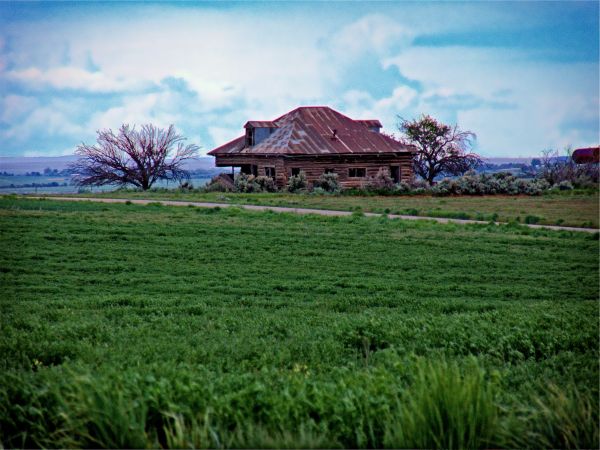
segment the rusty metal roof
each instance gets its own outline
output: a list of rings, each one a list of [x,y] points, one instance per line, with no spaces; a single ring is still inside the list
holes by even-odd
[[[382,128],[382,125],[380,121],[376,119],[371,119],[367,120],[356,120],[354,121],[364,125],[369,128],[373,127]]]
[[[255,146],[246,146],[244,136],[235,139],[209,152],[212,156],[221,155],[311,155],[381,153],[404,153],[413,152],[415,148],[403,144],[384,134],[369,130],[369,127],[382,126],[378,120],[354,120],[326,106],[300,107],[270,122],[247,122],[251,123],[269,123],[268,127],[277,128],[270,136]]]
[[[244,126],[244,128],[273,128],[277,127],[277,124],[273,121],[248,121]]]

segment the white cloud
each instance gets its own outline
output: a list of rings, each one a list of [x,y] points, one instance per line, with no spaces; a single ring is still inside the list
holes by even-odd
[[[342,62],[355,59],[366,53],[374,53],[381,56],[385,56],[391,51],[408,46],[413,37],[413,33],[397,21],[380,14],[372,14],[363,17],[345,26],[332,36],[328,46],[334,59]]]
[[[11,124],[21,120],[25,116],[33,111],[40,103],[33,97],[10,94],[0,100],[0,122]]]
[[[413,106],[418,99],[418,92],[407,86],[398,86],[389,97],[377,99],[370,95],[368,92],[355,90],[346,92],[342,98],[345,109],[349,116],[354,119],[378,119],[381,121],[385,131],[391,133],[396,132],[397,116]]]
[[[75,122],[66,110],[60,102],[56,102],[51,105],[35,109],[25,120],[16,123],[10,128],[2,133],[2,138],[17,141],[15,142],[25,143],[31,138],[35,137],[41,133],[46,137],[66,137],[77,138],[77,136],[86,135],[86,130],[81,125]]]
[[[208,131],[211,137],[218,147],[238,137],[243,134],[241,129],[235,130],[231,128],[217,127],[213,126],[208,128]]]
[[[120,77],[112,77],[102,72],[90,72],[81,68],[69,66],[65,67],[58,67],[46,70],[41,70],[35,67],[19,70],[13,70],[5,72],[5,77],[10,81],[21,83],[29,88],[36,90],[42,90],[47,88],[60,89],[71,89],[82,90],[92,92],[119,92],[135,90],[144,87],[148,87],[150,83],[145,83],[132,79],[127,79]]]
[[[528,53],[496,49],[453,47],[438,48],[412,48],[392,58],[385,59],[385,67],[395,66],[408,78],[419,80],[423,87],[417,106],[412,110],[413,114],[429,113],[445,121],[457,121],[462,128],[475,131],[478,136],[478,147],[484,155],[535,155],[545,148],[567,145],[585,145],[591,137],[579,127],[576,120],[571,120],[572,128],[566,130],[564,125],[571,118],[576,118],[581,122],[598,123],[598,64],[580,63],[541,62]]]

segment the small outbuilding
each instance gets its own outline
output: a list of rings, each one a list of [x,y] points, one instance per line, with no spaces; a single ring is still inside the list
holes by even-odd
[[[215,158],[217,167],[239,167],[242,173],[272,177],[280,188],[286,185],[289,177],[303,171],[309,183],[316,181],[323,173],[337,173],[340,185],[345,188],[359,187],[370,177],[375,176],[381,168],[387,169],[394,182],[409,181],[413,178],[412,161],[415,150],[413,146],[403,144],[379,131],[383,127],[378,120],[354,120],[326,106],[298,107],[273,121],[248,121],[244,126],[245,134],[209,152]]]
[[[592,147],[580,148],[573,150],[572,157],[573,161],[577,164],[598,164],[600,161],[600,147]]]

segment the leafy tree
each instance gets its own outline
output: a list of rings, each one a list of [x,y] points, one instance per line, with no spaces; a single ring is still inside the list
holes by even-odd
[[[399,129],[404,135],[404,142],[415,146],[417,150],[413,163],[415,173],[432,185],[437,175],[461,175],[483,163],[480,156],[469,151],[476,136],[473,132],[460,130],[457,125],[452,126],[446,125],[427,115],[422,115],[421,118],[410,121],[400,118]]]
[[[83,143],[77,147],[75,154],[80,158],[69,167],[75,173],[74,180],[78,186],[98,186],[110,184],[121,186],[130,184],[147,191],[157,180],[178,180],[189,179],[189,172],[183,169],[183,162],[196,156],[199,147],[193,144],[185,145],[183,136],[177,134],[172,124],[165,130],[146,123],[139,131],[128,125],[122,125],[116,134],[111,129],[98,131],[97,145],[90,146]]]

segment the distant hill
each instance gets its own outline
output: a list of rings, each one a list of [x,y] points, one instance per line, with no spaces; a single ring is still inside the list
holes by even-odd
[[[534,157],[522,157],[518,158],[502,157],[484,157],[483,159],[485,163],[498,165],[503,164],[525,164],[529,165]]]
[[[69,156],[51,157],[0,157],[0,172],[7,172],[16,174],[16,175],[34,171],[41,172],[46,168],[56,169],[59,171],[66,169],[68,165],[78,159],[74,154]],[[209,170],[214,168],[214,157],[200,157],[189,162],[184,166],[189,170],[196,170],[200,169]]]

